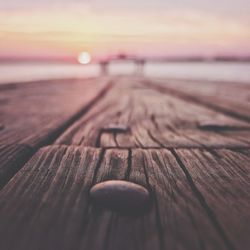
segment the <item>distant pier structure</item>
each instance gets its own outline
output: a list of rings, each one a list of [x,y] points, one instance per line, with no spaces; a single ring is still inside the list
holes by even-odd
[[[125,54],[119,54],[118,56],[107,58],[109,59],[104,59],[99,62],[100,67],[101,69],[101,73],[102,75],[106,75],[109,73],[108,68],[110,63],[115,62],[132,62],[134,63],[136,67],[135,72],[136,75],[143,75],[144,70],[144,66],[146,62],[147,61],[143,58],[141,58],[133,56],[128,56]]]

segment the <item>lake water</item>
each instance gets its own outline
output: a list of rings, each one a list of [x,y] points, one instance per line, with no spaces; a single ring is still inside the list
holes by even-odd
[[[226,81],[235,82],[241,82],[250,83],[250,63],[212,63],[204,62],[202,63],[162,63],[146,64],[144,70],[144,75],[147,76],[165,78],[187,79],[206,80]],[[34,80],[67,78],[78,77],[87,77],[98,76],[100,73],[100,69],[98,65],[89,65],[85,66],[81,65],[53,64],[35,63],[37,64],[22,63],[24,64],[0,64],[0,83],[21,82]],[[133,74],[136,66],[131,63],[121,63],[117,64],[110,64],[109,71],[111,75],[120,74]]]

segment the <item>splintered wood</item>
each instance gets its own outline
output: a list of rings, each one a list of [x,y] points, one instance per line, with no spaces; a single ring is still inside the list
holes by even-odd
[[[0,118],[0,205],[0,235],[1,249],[16,250],[76,250],[80,249],[101,250],[138,250],[169,250],[227,249],[248,250],[250,246],[250,110],[249,102],[250,86],[241,84],[150,79],[139,77],[121,77],[43,81],[23,84],[8,84],[0,86]],[[148,199],[145,205],[138,207],[137,211],[124,211],[146,197]],[[99,187],[98,205],[93,202],[89,192]],[[113,210],[112,206],[120,209]]]

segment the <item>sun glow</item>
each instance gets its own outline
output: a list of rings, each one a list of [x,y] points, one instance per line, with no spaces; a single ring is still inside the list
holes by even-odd
[[[85,65],[90,63],[91,61],[91,55],[87,52],[81,52],[78,56],[78,62],[81,64]]]

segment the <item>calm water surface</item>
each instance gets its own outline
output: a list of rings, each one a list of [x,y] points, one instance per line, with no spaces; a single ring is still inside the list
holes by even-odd
[[[250,63],[161,63],[157,64],[146,64],[144,70],[144,76],[161,77],[183,79],[220,80],[234,82],[241,82],[250,83]],[[24,63],[22,64],[0,64],[0,83],[21,82],[33,80],[50,79],[81,77],[88,77],[97,76],[101,73],[98,65],[89,65],[85,66],[79,65],[51,64],[32,64]],[[131,63],[122,63],[118,64],[110,64],[109,71],[111,75],[120,74],[133,74],[135,70],[135,66]]]

